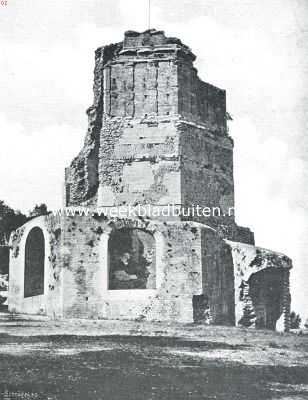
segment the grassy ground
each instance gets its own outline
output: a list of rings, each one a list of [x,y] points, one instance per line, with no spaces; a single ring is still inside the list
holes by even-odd
[[[238,399],[262,400],[267,399],[308,399],[308,337],[262,331],[256,331],[223,327],[210,327],[190,325],[150,323],[140,323],[124,321],[24,321],[0,321],[0,399],[71,399],[142,400],[223,399],[229,400]]]

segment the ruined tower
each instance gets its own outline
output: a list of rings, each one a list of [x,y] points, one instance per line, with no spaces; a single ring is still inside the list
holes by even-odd
[[[34,218],[11,235],[9,309],[15,312],[39,313],[54,317],[72,317],[214,323],[289,330],[290,317],[289,272],[293,263],[287,256],[254,246],[253,232],[236,225],[233,211],[234,203],[233,160],[233,142],[227,131],[225,91],[202,81],[193,65],[196,56],[179,39],[166,37],[163,31],[149,30],[142,33],[127,31],[122,42],[99,48],[95,54],[94,89],[94,103],[87,111],[89,122],[84,147],[66,170],[65,183],[65,208],[58,214]],[[183,207],[219,208],[223,215],[180,215],[173,218],[163,215],[156,218],[135,216],[115,217],[107,213],[100,214],[97,209],[140,204],[161,208],[171,204]],[[80,206],[90,212],[77,213]]]
[[[89,126],[84,148],[66,171],[66,205],[120,206],[130,204],[150,204],[158,206],[173,204],[185,207],[215,207],[221,210],[220,216],[190,216],[189,220],[206,223],[220,230],[224,237],[249,243],[254,243],[253,234],[247,229],[236,226],[234,219],[233,142],[228,134],[226,116],[226,92],[201,80],[193,63],[196,57],[179,39],[166,37],[163,31],[149,30],[142,33],[127,31],[123,42],[99,48],[96,52],[94,87],[94,104],[88,109]]]

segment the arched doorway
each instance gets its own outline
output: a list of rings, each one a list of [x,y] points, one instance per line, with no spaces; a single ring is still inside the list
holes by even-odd
[[[45,241],[43,232],[40,228],[36,227],[32,228],[27,237],[25,247],[25,259],[24,282],[24,297],[31,297],[40,295],[44,294],[44,273],[45,251]]]
[[[270,268],[258,272],[252,275],[249,280],[249,294],[252,300],[256,318],[256,327],[259,328],[275,330],[277,320],[278,320],[282,313],[283,280],[283,274],[281,269]]]

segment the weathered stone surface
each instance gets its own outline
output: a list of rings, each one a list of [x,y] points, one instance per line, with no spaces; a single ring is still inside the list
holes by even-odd
[[[221,324],[230,324],[273,329],[279,325],[288,330],[290,309],[289,274],[292,263],[288,257],[254,246],[254,234],[247,228],[236,226],[234,211],[233,142],[228,135],[226,123],[226,100],[225,91],[201,81],[193,64],[195,56],[179,39],[166,37],[162,31],[151,30],[141,33],[127,31],[123,42],[99,48],[95,54],[94,87],[94,101],[88,111],[89,125],[83,149],[66,170],[66,205],[89,206],[87,213],[71,213],[68,208],[58,217],[50,216],[35,218],[11,235],[9,307],[11,311],[30,313],[42,313],[55,317],[73,317],[194,322]],[[197,215],[161,216],[157,219],[141,217],[116,219],[97,214],[94,209],[99,206],[139,205],[163,206],[174,204],[188,208],[199,207],[218,208],[222,215]],[[44,236],[44,290],[35,296],[26,297],[24,288],[27,239],[34,229],[40,229]],[[29,272],[28,281],[35,280],[34,274]]]
[[[94,79],[94,103],[88,111],[89,125],[84,147],[79,155],[66,171],[66,205],[83,204],[105,206],[129,204],[156,204],[163,205],[173,203],[189,207],[197,204],[202,207],[220,207],[223,215],[216,217],[189,218],[216,227],[227,225],[228,229],[220,229],[220,233],[230,239],[243,240],[234,221],[233,142],[227,133],[226,120],[226,102],[225,91],[201,81],[193,64],[195,57],[187,46],[183,45],[180,40],[166,37],[162,31],[149,30],[143,33],[127,31],[123,42],[113,45],[99,48],[96,52]],[[253,234],[246,234],[245,241],[253,243]]]
[[[62,265],[60,255],[62,250],[61,245],[61,222],[60,218],[45,216],[32,219],[15,233],[11,234],[10,247],[11,245],[10,260],[9,301],[9,310],[13,312],[23,312],[31,314],[37,314],[44,313],[53,316],[62,316],[62,285],[61,281]],[[26,248],[26,244],[29,234],[33,228],[38,228],[43,232],[45,244],[44,253],[44,289],[41,295],[26,297],[24,284],[25,280]]]
[[[19,245],[18,256],[11,259],[11,271],[12,277],[9,300],[10,310],[15,312],[44,313],[51,316],[99,318],[116,318],[156,320],[176,320],[186,322],[192,322],[198,306],[193,300],[195,296],[205,296],[208,300],[208,310],[214,323],[232,323],[234,316],[232,309],[233,288],[229,284],[229,278],[233,276],[231,253],[228,248],[213,229],[194,222],[171,222],[165,223],[156,221],[123,219],[125,220],[74,216],[76,217],[62,217],[58,222],[49,217],[39,217],[26,224]],[[151,234],[155,239],[155,282],[151,288],[131,290],[110,290],[108,286],[110,261],[109,240],[111,233],[122,229],[137,229]],[[23,277],[23,266],[25,262],[25,250],[27,237],[35,225],[40,228],[44,234],[46,242],[45,274],[46,274],[44,295],[28,298],[24,296]]]
[[[285,255],[261,248],[241,243],[227,241],[228,245],[231,247],[234,265],[235,310],[236,318],[236,324],[247,326],[254,326],[274,329],[279,318],[283,315],[285,329],[289,329],[290,298],[289,283],[289,271],[292,267],[292,261]]]

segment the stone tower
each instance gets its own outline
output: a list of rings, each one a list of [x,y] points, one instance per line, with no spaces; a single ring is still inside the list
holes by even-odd
[[[84,146],[66,171],[66,208],[58,214],[34,218],[12,234],[10,247],[9,311],[45,314],[51,317],[121,319],[211,323],[273,329],[289,329],[290,319],[289,273],[293,262],[285,255],[254,246],[253,234],[249,229],[238,227],[230,210],[234,205],[233,162],[233,143],[228,134],[226,123],[226,100],[224,91],[200,80],[193,65],[195,58],[190,49],[177,39],[166,37],[163,32],[150,30],[142,33],[127,31],[123,42],[99,48],[96,52],[94,78],[94,104],[88,109],[89,124]],[[142,218],[138,215],[120,217],[98,212],[97,208],[139,205],[153,205],[160,210],[171,203],[181,207],[221,208],[223,215],[206,216],[190,215],[147,217]],[[90,212],[78,213],[85,208],[78,206],[85,206]]]
[[[219,230],[226,238],[254,244],[253,234],[246,228],[240,228],[234,222],[233,141],[228,135],[226,119],[226,92],[205,82],[199,78],[193,63],[196,57],[179,39],[166,37],[163,31],[149,30],[142,33],[127,31],[123,42],[96,49],[94,80],[94,104],[88,109],[89,125],[84,147],[66,171],[66,205],[121,206],[131,204],[149,204],[159,206],[170,204],[187,207],[197,206],[221,209],[221,215],[199,216],[190,216],[189,219],[208,224]]]

